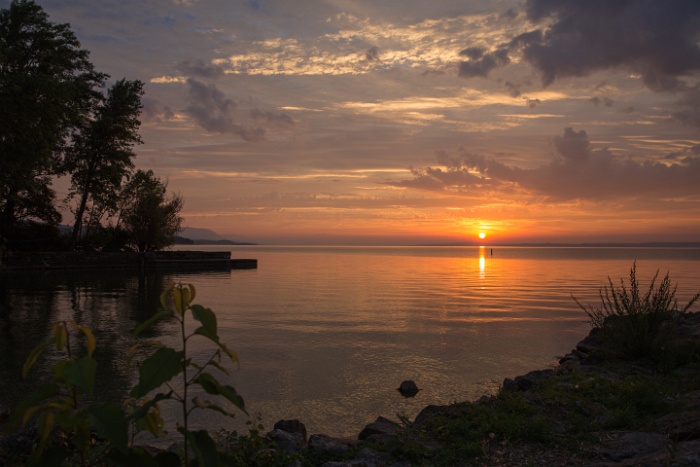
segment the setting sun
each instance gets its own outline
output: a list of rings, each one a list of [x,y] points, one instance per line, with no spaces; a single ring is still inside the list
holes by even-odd
[[[478,235],[478,236],[480,239],[484,239],[486,236],[487,235],[483,232],[480,232]]]

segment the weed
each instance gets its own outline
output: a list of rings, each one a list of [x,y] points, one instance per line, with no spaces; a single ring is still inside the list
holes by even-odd
[[[658,270],[654,276],[646,294],[641,293],[636,273],[636,261],[630,270],[629,289],[621,279],[619,288],[615,286],[609,276],[607,285],[599,290],[601,304],[597,308],[590,305],[583,305],[573,296],[574,300],[587,315],[592,326],[601,330],[606,343],[626,359],[644,358],[660,352],[671,350],[670,344],[673,338],[674,326],[679,315],[686,312],[700,297],[700,291],[680,310],[675,295],[678,286],[672,286],[668,272],[656,289]]]

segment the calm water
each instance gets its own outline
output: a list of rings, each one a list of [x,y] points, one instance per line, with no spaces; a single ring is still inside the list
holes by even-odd
[[[128,274],[118,271],[86,274],[54,272],[0,276],[0,391],[7,406],[16,402],[35,382],[17,382],[22,363],[34,344],[46,338],[51,321],[73,318],[95,329],[99,343],[99,359],[103,360],[98,390],[102,396],[121,400],[127,393],[133,378],[123,364],[131,339],[128,332],[157,309],[160,290],[173,281],[195,284],[198,293],[195,302],[212,308],[218,315],[221,339],[238,352],[241,367],[232,370],[229,382],[243,395],[250,413],[259,413],[266,428],[281,418],[301,418],[311,433],[353,436],[378,415],[414,417],[423,406],[476,398],[495,391],[504,378],[551,366],[589,332],[584,315],[572,300],[571,293],[584,302],[598,303],[597,291],[611,277],[615,283],[628,278],[630,268],[636,259],[638,277],[645,287],[658,268],[678,285],[678,298],[682,305],[700,288],[700,249],[570,248],[545,248],[479,247],[295,247],[247,246],[233,248],[233,258],[258,258],[258,270],[172,274]],[[415,399],[404,399],[395,390],[404,379],[413,379],[422,390]],[[245,416],[233,420],[197,418],[197,424],[240,428]],[[151,336],[175,342],[173,323],[163,323]],[[40,379],[48,370],[45,366],[34,373]],[[195,347],[195,355],[205,355],[204,349]],[[218,251],[223,247],[195,247]]]

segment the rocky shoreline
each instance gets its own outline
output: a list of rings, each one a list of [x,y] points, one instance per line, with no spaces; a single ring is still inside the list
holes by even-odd
[[[696,380],[696,389],[678,395],[672,402],[675,409],[657,418],[653,424],[657,428],[651,431],[616,429],[592,433],[596,439],[581,443],[576,450],[564,450],[534,443],[514,443],[507,440],[495,440],[495,435],[485,438],[482,458],[463,459],[463,465],[493,465],[504,466],[529,465],[605,467],[666,466],[700,467],[700,375],[696,361],[695,368],[682,368],[676,371],[693,373],[689,377]],[[321,467],[405,467],[413,465],[409,460],[397,459],[393,447],[406,442],[415,443],[421,450],[434,451],[445,447],[438,441],[424,435],[423,429],[431,420],[455,418],[465,416],[464,403],[442,406],[430,405],[424,408],[411,423],[395,421],[381,416],[364,428],[355,439],[335,438],[320,434],[307,435],[305,426],[298,420],[280,420],[266,437],[275,443],[278,450],[288,453],[354,454],[351,459],[324,462]],[[606,368],[600,356],[602,343],[596,328],[561,359],[557,368],[533,371],[524,375],[504,379],[501,392],[532,393],[535,400],[539,385],[545,381],[554,382],[566,390],[571,383],[564,378],[575,373],[609,381],[619,381],[631,375],[657,376],[657,371],[634,363],[620,368],[619,373]],[[700,338],[700,313],[686,313],[677,330],[678,338],[698,342]],[[478,400],[467,404],[489,406],[497,396],[485,396]],[[566,420],[558,420],[563,425],[555,428],[555,432],[565,430]]]

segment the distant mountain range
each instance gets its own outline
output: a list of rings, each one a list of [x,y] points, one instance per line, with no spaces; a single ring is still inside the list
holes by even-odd
[[[254,243],[234,241],[224,237],[209,229],[186,227],[181,230],[177,239],[176,243],[181,244],[200,244],[229,245],[249,245]]]

